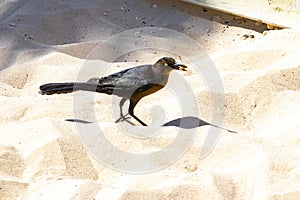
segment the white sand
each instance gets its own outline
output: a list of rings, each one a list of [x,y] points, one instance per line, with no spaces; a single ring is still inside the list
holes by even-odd
[[[93,1],[61,1],[10,1],[1,3],[0,52],[0,199],[258,199],[300,199],[300,127],[299,123],[300,109],[300,58],[299,54],[300,40],[300,32],[293,30],[279,30],[262,32],[265,26],[211,10],[204,12],[201,7],[177,1]],[[197,134],[195,140],[187,152],[173,164],[164,169],[150,174],[134,175],[116,171],[98,162],[89,152],[80,138],[75,123],[64,121],[80,116],[84,120],[97,122],[106,137],[119,148],[129,152],[144,153],[157,151],[169,144],[175,137],[180,128],[172,127],[163,128],[160,134],[151,139],[145,140],[135,139],[126,134],[114,121],[118,116],[118,107],[112,108],[112,100],[117,105],[117,99],[103,94],[96,94],[93,101],[85,97],[84,105],[77,105],[77,116],[74,116],[73,100],[88,93],[80,93],[46,96],[38,95],[39,85],[50,82],[64,82],[76,80],[81,69],[86,63],[85,59],[96,46],[113,35],[129,29],[151,25],[171,29],[185,34],[198,42],[215,64],[224,86],[226,102],[224,106],[226,112],[223,127],[238,131],[238,135],[224,130],[215,147],[207,157],[200,159],[200,153],[209,127],[205,126],[194,129]],[[180,102],[166,89],[143,99],[136,108],[136,114],[147,123],[151,122],[151,111],[154,123],[160,124],[181,117]],[[99,55],[104,61],[97,59],[88,62],[90,69],[81,79],[112,73],[135,65],[154,62],[165,54],[159,50],[139,50],[122,56],[105,71],[100,67],[109,64],[105,57],[109,52]],[[192,86],[199,108],[199,118],[210,122],[212,114],[211,97],[204,83],[192,68],[190,73],[177,73],[177,76],[182,77]],[[182,47],[181,52],[191,51],[184,41],[177,38],[172,38],[175,44]],[[121,123],[129,133],[138,132],[140,127],[134,127],[126,123]],[[165,164],[163,157],[158,160],[152,160],[150,164]],[[162,119],[160,107],[164,108],[166,119]],[[254,38],[242,38],[246,34],[253,34]],[[91,141],[100,142],[91,136],[85,135]],[[96,114],[94,119],[90,114],[94,109]],[[125,45],[127,41],[120,41],[120,46]],[[175,81],[174,73],[169,79]]]

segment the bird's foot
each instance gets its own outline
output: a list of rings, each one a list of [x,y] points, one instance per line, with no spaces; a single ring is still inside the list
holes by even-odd
[[[128,116],[130,114],[125,114],[127,115],[121,115],[120,118],[119,118],[114,122],[117,123],[118,123],[122,121],[125,121],[130,122],[127,120],[131,118],[132,117]],[[126,116],[127,116],[127,117],[126,118]]]

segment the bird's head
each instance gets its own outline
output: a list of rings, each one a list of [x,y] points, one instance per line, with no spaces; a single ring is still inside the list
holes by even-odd
[[[168,57],[165,57],[161,58],[154,64],[160,66],[162,68],[168,69],[170,70],[174,69],[184,71],[186,71],[187,66],[186,66],[182,64],[177,63],[174,58]]]

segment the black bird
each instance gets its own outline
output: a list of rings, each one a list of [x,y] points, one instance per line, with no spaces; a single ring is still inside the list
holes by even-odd
[[[119,104],[120,110],[120,118],[115,122],[119,122],[121,120],[126,120],[126,117],[123,115],[122,108],[126,100],[130,100],[129,108],[128,113],[142,125],[148,126],[136,116],[134,114],[134,109],[137,104],[142,98],[155,92],[163,88],[167,83],[170,72],[174,69],[184,71],[186,71],[187,66],[177,63],[173,58],[169,57],[163,57],[158,60],[154,65],[143,65],[127,69],[110,75],[105,77],[99,78],[93,78],[85,82],[52,83],[45,84],[40,86],[40,93],[44,95],[58,94],[63,93],[69,93],[80,90],[104,93],[111,95],[116,95],[122,97],[122,98]]]

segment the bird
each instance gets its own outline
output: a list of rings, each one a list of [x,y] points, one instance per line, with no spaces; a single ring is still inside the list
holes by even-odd
[[[77,82],[55,83],[49,83],[41,85],[39,93],[43,95],[47,95],[69,93],[76,91],[88,91],[108,94],[109,95],[116,95],[122,98],[119,103],[120,113],[120,118],[115,121],[115,123],[122,121],[127,120],[126,115],[129,115],[142,125],[147,127],[147,124],[145,123],[134,114],[134,109],[137,104],[142,98],[158,91],[165,87],[168,81],[169,75],[172,70],[186,71],[187,66],[176,62],[174,58],[170,57],[163,57],[153,64],[142,65],[126,69],[101,78],[92,78],[85,82]],[[127,100],[129,100],[128,114],[123,114],[122,108]]]

